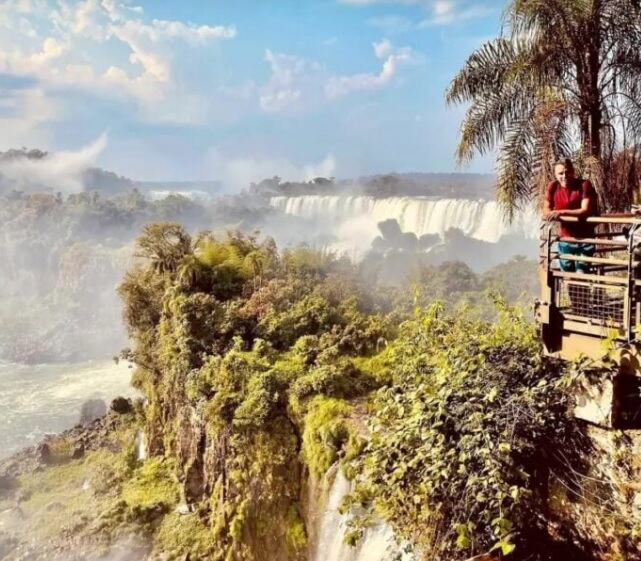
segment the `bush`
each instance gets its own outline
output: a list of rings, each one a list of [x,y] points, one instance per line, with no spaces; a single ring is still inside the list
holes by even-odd
[[[514,310],[503,307],[498,323],[492,324],[461,316],[447,318],[437,304],[405,323],[393,348],[392,384],[379,389],[368,425],[371,435],[362,455],[354,462],[353,471],[358,475],[352,502],[376,508],[388,518],[399,535],[433,554],[434,559],[462,559],[497,549],[506,555],[517,547],[521,554],[541,550],[545,530],[545,507],[536,488],[546,470],[563,461],[552,453],[560,448],[567,457],[583,446],[574,424],[568,419],[566,382],[558,364],[542,356],[533,326]]]

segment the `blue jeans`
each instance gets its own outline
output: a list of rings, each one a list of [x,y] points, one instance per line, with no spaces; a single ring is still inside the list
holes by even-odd
[[[573,242],[560,242],[558,244],[558,250],[560,254],[567,254],[590,257],[594,254],[595,248],[594,244],[588,244]],[[560,259],[559,262],[560,269],[565,272],[590,273],[590,265],[589,263]]]

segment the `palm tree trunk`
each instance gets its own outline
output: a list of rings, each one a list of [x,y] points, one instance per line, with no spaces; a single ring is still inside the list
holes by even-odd
[[[601,104],[602,98],[602,93],[599,87],[599,76],[601,68],[601,48],[602,44],[601,19],[602,4],[601,0],[593,0],[592,11],[592,15],[588,29],[588,38],[587,62],[589,77],[589,95],[590,111],[589,115],[590,123],[590,148],[589,155],[600,160],[602,156],[602,141],[601,134],[603,122],[603,117]]]
[[[594,157],[600,160],[602,155],[601,128],[602,130],[602,112],[600,107],[593,107],[590,113],[590,149],[589,154]]]

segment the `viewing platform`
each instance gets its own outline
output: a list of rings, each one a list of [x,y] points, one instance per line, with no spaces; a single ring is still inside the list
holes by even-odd
[[[593,237],[579,239],[559,236],[557,222],[579,222],[576,217],[564,217],[541,225],[539,264],[541,295],[535,310],[546,354],[570,360],[585,356],[595,361],[595,366],[609,360],[615,362],[617,372],[609,379],[582,380],[583,394],[575,410],[575,416],[597,424],[618,427],[641,426],[641,280],[641,216],[618,214],[587,218],[583,221],[596,225]],[[586,244],[592,246],[588,255],[559,253],[559,242]],[[559,267],[561,259],[569,264],[584,264],[584,272],[566,272]]]

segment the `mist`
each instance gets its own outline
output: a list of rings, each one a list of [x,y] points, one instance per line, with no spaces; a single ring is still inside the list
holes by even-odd
[[[264,179],[276,176],[285,181],[296,182],[308,182],[317,177],[331,177],[335,175],[338,167],[335,157],[331,154],[327,154],[321,161],[298,165],[284,158],[258,158],[250,156],[244,157],[228,157],[216,148],[211,148],[207,156],[207,169],[222,182],[225,192],[229,194],[236,194],[248,187],[253,183],[257,183]]]
[[[460,259],[479,273],[515,255],[531,253],[530,225],[521,225],[512,230],[497,223],[489,202],[477,199],[488,180],[484,177],[421,174],[376,176],[351,180],[333,179],[336,163],[331,154],[318,163],[298,167],[288,162],[245,158],[220,163],[223,192],[199,192],[199,185],[174,182],[147,184],[94,168],[109,140],[105,133],[90,144],[75,151],[53,154],[36,151],[16,151],[0,158],[3,187],[0,191],[0,322],[0,377],[7,388],[0,412],[13,423],[9,433],[0,434],[5,451],[38,441],[49,429],[60,430],[75,423],[83,400],[97,397],[107,400],[128,391],[128,371],[115,369],[112,358],[128,345],[117,289],[126,271],[136,262],[135,241],[146,223],[161,221],[180,222],[191,235],[207,230],[223,238],[230,229],[274,240],[281,250],[302,245],[356,261],[371,285],[404,286],[424,268]],[[21,399],[28,384],[46,389],[51,397],[33,389],[30,400]],[[77,373],[88,382],[84,386],[70,382]],[[431,201],[446,201],[428,211],[420,210]],[[58,390],[64,385],[74,389],[75,397]]]
[[[51,190],[65,194],[80,192],[85,189],[84,173],[95,165],[99,156],[107,146],[108,140],[108,134],[104,132],[90,144],[75,151],[61,151],[38,158],[20,157],[8,157],[0,158],[0,184],[10,185],[14,189],[29,193]]]

